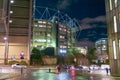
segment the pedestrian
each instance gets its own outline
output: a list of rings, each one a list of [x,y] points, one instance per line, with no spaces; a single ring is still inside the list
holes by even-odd
[[[72,78],[69,72],[68,73],[64,67],[61,67],[61,69],[60,74],[59,72],[56,76],[56,79],[54,80],[72,80]]]
[[[49,72],[51,72],[51,69],[49,67]]]
[[[106,72],[108,75],[108,68],[106,68]]]
[[[61,69],[59,65],[57,67],[58,72],[60,72],[60,68]]]
[[[72,78],[73,77],[77,74],[76,73],[74,65],[71,65],[70,70]]]

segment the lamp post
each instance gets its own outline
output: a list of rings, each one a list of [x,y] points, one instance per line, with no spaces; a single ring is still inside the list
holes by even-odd
[[[5,45],[4,58],[4,63],[6,66],[8,59],[8,38],[6,37],[4,37]]]

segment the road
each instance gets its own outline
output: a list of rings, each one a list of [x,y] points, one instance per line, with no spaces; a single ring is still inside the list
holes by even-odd
[[[21,70],[19,69],[4,68],[6,67],[2,68],[1,68],[0,72],[0,76],[4,78],[5,79],[0,79],[3,80],[58,80],[57,78],[61,76],[65,78],[65,75],[71,74],[66,72],[61,72],[61,74],[56,74],[55,72],[55,68],[51,67],[50,73],[49,71],[49,67],[38,68],[34,68],[24,69],[22,73],[21,74]],[[71,76],[66,77],[66,80],[70,77],[72,80],[120,80],[120,78],[118,77],[113,77],[109,75],[108,76],[104,70],[93,70],[95,71],[87,72],[76,71],[76,75],[75,77],[71,77]]]

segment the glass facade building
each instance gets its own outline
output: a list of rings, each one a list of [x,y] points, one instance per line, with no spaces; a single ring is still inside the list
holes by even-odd
[[[103,62],[107,61],[105,60],[108,59],[108,39],[106,38],[102,38],[98,40],[95,42],[96,51],[98,52],[96,52],[98,56],[98,60],[102,62]]]
[[[53,22],[49,20],[34,20],[33,32],[32,41],[32,47],[35,47],[42,50],[43,49],[47,48],[48,47],[53,47],[55,49],[54,54],[55,55],[63,55],[67,54],[67,51],[68,49],[73,47],[73,43],[72,43],[74,39],[73,38],[73,33],[71,28],[64,24],[57,22],[58,23],[54,22]]]
[[[109,53],[109,57],[111,69],[112,74],[120,74],[120,69],[119,71],[120,67],[120,0],[105,0],[106,6],[106,18],[107,22],[108,34],[108,43]]]

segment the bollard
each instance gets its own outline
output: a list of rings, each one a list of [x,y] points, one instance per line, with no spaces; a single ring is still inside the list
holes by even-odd
[[[21,66],[21,75],[23,72],[23,68]]]

